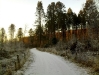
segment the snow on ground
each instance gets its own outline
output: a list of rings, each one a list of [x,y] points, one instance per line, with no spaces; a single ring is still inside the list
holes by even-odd
[[[65,60],[61,57],[56,55],[45,52],[38,51],[36,48],[32,48],[34,49],[31,49],[31,53],[32,53],[30,58],[31,58],[32,61],[31,62],[29,66],[27,66],[27,67],[23,73],[22,75],[88,75],[86,70],[80,67],[79,67],[76,65],[72,63],[67,60]]]

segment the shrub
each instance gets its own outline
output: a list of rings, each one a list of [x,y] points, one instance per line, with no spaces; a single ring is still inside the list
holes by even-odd
[[[1,48],[0,53],[0,57],[9,58],[10,57],[9,52],[4,49]]]
[[[57,44],[58,40],[58,39],[54,37],[53,39],[52,37],[52,43],[53,45]]]
[[[73,55],[75,53],[76,49],[77,42],[75,42],[71,45],[70,49]]]
[[[81,52],[85,51],[85,44],[78,41],[77,40],[76,49],[77,52]]]

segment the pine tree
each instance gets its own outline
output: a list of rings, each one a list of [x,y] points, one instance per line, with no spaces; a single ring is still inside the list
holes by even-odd
[[[5,29],[3,28],[1,28],[1,48],[5,47],[4,46],[4,42],[5,36]]]
[[[89,28],[90,28],[92,32],[91,31],[92,34],[90,35],[94,34],[92,35],[97,34],[95,35],[97,39],[98,38],[99,26],[98,22],[99,14],[98,10],[97,9],[96,4],[94,0],[87,0],[85,4],[84,9],[83,8],[86,18],[87,23],[88,21]]]
[[[13,24],[11,24],[9,28],[10,37],[11,41],[13,40],[14,36],[15,29],[15,25]]]
[[[67,24],[66,23],[67,17],[66,13],[65,6],[62,2],[58,1],[56,4],[56,20],[57,26],[56,26],[59,32],[60,28],[62,32],[62,40],[65,41],[66,39],[66,28],[67,30],[66,26]]]
[[[42,22],[43,18],[45,15],[42,2],[40,1],[38,1],[36,9],[36,14],[37,18],[36,23],[38,25],[40,25],[36,27],[40,27],[40,29],[41,30],[41,27]],[[39,36],[40,35],[39,39],[40,37],[39,42],[41,46],[41,33],[42,35],[41,31],[40,31],[40,32]]]
[[[19,41],[21,41],[23,36],[23,33],[22,28],[19,28],[17,34],[18,39],[19,37]]]
[[[11,24],[9,28],[10,37],[11,45],[11,50],[12,48],[12,47],[13,43],[12,45],[13,42],[15,30],[15,25],[13,24]]]
[[[34,32],[32,28],[30,28],[29,33],[28,31],[29,35],[30,45],[34,46],[33,45],[33,40]]]

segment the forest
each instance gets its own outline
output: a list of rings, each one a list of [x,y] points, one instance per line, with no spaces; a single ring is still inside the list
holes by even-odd
[[[59,52],[60,50],[64,51],[69,50],[71,51],[72,55],[75,54],[75,60],[79,61],[80,63],[82,60],[84,65],[85,60],[87,64],[85,65],[89,66],[93,66],[95,69],[95,71],[99,72],[99,62],[94,61],[86,61],[85,59],[89,59],[89,57],[94,58],[94,56],[96,60],[99,61],[99,23],[99,5],[98,7],[99,1],[97,0],[86,0],[86,2],[83,6],[81,10],[80,9],[78,14],[72,11],[72,8],[68,8],[67,12],[66,9],[65,4],[60,1],[56,2],[52,2],[48,5],[47,10],[47,12],[44,12],[43,6],[43,2],[42,1],[38,1],[36,9],[36,12],[35,17],[36,15],[35,24],[36,28],[34,31],[33,28],[31,28],[27,31],[26,30],[26,26],[25,25],[25,29],[23,32],[23,28],[19,28],[16,32],[15,26],[16,28],[15,24],[11,24],[8,29],[9,32],[7,34],[6,31],[4,28],[0,28],[0,60],[4,60],[2,59],[7,58],[13,57],[11,55],[12,53],[13,56],[18,54],[21,53],[20,55],[22,54],[26,54],[27,50],[27,48],[56,48],[56,52],[57,50]],[[82,55],[80,58],[79,56],[82,52],[83,53],[87,55],[85,56]],[[93,63],[98,63],[98,67],[94,67],[97,65],[93,65]],[[29,36],[24,36],[26,35],[26,31],[27,32]],[[72,56],[68,55],[67,55],[69,59]],[[87,52],[88,52],[92,55],[90,55],[88,56]],[[59,55],[64,56],[65,56],[64,53]],[[84,60],[83,58],[81,57],[84,57]],[[91,64],[88,63],[90,62]],[[18,68],[20,68],[19,66]]]
[[[33,32],[32,27],[29,31],[29,35],[28,39],[30,44],[31,45],[35,47],[41,47],[52,46],[56,44],[57,44],[57,42],[61,41],[66,43],[74,39],[76,40],[72,42],[78,42],[76,41],[86,44],[87,47],[87,44],[94,44],[90,42],[92,42],[97,41],[98,44],[98,34],[99,15],[98,8],[96,4],[99,2],[97,0],[96,2],[92,0],[86,0],[86,2],[83,7],[79,12],[77,15],[76,13],[72,11],[72,8],[68,8],[67,12],[65,8],[65,5],[61,2],[59,1],[55,3],[55,2],[50,3],[47,8],[47,12],[45,13],[43,8],[43,4],[40,0],[37,4],[36,11],[36,17],[35,24],[36,28]]]
[[[1,28],[0,32],[1,32],[0,36],[2,37],[0,39],[2,48],[4,43],[9,41],[10,42],[20,41],[27,45],[28,42],[28,45],[33,45],[30,47],[44,47],[46,45],[52,45],[56,44],[56,42],[60,41],[67,42],[73,39],[74,37],[76,40],[77,41],[85,41],[90,42],[92,40],[97,40],[98,42],[98,30],[99,18],[98,5],[97,7],[98,1],[90,0],[86,0],[86,2],[83,6],[83,7],[79,12],[78,14],[72,11],[72,8],[68,8],[67,12],[65,8],[65,5],[61,2],[59,1],[55,3],[55,2],[50,3],[47,8],[47,12],[45,14],[43,7],[43,3],[40,1],[38,1],[36,9],[36,15],[35,13],[36,18],[35,23],[36,28],[34,31],[33,28],[29,28],[31,29],[27,31],[29,36],[25,36],[26,30],[26,25],[24,32],[22,28],[20,28],[17,30],[14,28],[17,27],[13,24],[10,25],[8,29],[9,29],[9,33],[6,33],[6,30],[3,28]]]

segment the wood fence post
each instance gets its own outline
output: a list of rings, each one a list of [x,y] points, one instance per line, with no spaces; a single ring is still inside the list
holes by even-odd
[[[26,61],[26,56],[24,52],[24,58]]]
[[[15,71],[17,71],[17,63],[15,61]]]
[[[19,55],[17,55],[17,59],[18,65],[18,69],[21,68],[20,63]]]

